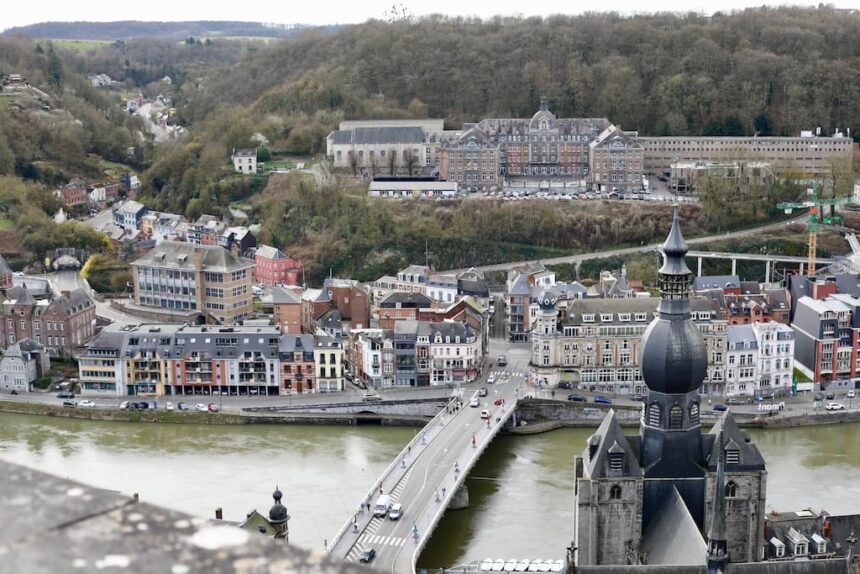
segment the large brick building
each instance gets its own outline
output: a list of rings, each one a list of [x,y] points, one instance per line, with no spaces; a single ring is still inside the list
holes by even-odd
[[[3,320],[0,326],[4,349],[24,339],[31,339],[45,347],[50,356],[66,356],[93,337],[96,317],[95,306],[92,300],[82,288],[58,296],[48,293],[37,298],[25,285],[7,289],[3,302]]]

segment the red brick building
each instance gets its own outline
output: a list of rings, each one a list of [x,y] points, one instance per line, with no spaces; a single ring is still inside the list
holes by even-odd
[[[275,324],[280,328],[281,334],[301,334],[302,330],[302,302],[300,296],[288,289],[277,286],[272,290],[273,300],[273,307]]]
[[[298,285],[302,268],[302,263],[289,257],[282,251],[274,247],[263,245],[256,250],[255,257],[255,263],[254,274],[256,282],[267,286],[282,285]]]
[[[69,206],[81,205],[87,203],[88,199],[87,187],[84,181],[78,178],[74,178],[70,182],[63,186],[57,191],[57,195],[63,200],[64,205]]]

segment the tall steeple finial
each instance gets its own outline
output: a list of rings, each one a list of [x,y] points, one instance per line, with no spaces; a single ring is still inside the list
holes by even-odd
[[[688,299],[692,280],[692,273],[686,264],[685,258],[688,248],[682,234],[677,204],[673,209],[673,218],[670,232],[662,247],[663,257],[663,264],[658,271],[661,296],[663,300],[671,300]],[[662,305],[660,310],[664,310]]]
[[[708,533],[708,543],[707,570],[708,574],[725,573],[728,560],[725,515],[725,488],[724,465],[724,455],[723,432],[721,431],[717,438],[719,442],[719,451],[715,484],[713,510],[711,524]]]

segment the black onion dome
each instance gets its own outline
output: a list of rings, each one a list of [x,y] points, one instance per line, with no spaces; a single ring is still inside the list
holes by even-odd
[[[650,390],[668,394],[681,394],[696,390],[701,386],[707,371],[707,357],[705,343],[695,324],[688,318],[680,317],[668,317],[661,315],[652,322],[646,330],[642,338],[640,363],[644,381]]]
[[[273,494],[274,502],[273,506],[269,509],[269,520],[273,523],[280,523],[285,522],[289,519],[286,507],[281,504],[282,494],[281,492],[277,487]]]

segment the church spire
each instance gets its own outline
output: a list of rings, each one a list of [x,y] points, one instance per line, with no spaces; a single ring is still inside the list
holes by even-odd
[[[692,273],[686,264],[685,258],[688,248],[682,234],[677,205],[674,205],[673,218],[670,232],[662,247],[663,255],[663,264],[658,272],[661,295],[662,300],[688,300],[692,279]],[[668,311],[668,306],[661,305],[661,311]]]
[[[711,523],[708,533],[708,543],[707,570],[708,574],[725,573],[728,559],[725,517],[725,490],[723,433],[721,431],[717,439],[720,444],[715,482],[713,511]]]

